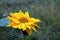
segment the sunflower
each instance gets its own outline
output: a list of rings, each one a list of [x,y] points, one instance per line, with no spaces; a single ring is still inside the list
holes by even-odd
[[[32,29],[36,32],[37,32],[36,27],[41,28],[36,24],[39,22],[41,22],[41,20],[33,18],[29,16],[29,12],[27,11],[26,10],[25,15],[21,10],[17,13],[12,13],[12,11],[9,15],[8,17],[7,15],[7,17],[10,22],[7,26],[8,27],[17,28],[23,30],[21,31],[26,31],[30,36],[32,33]]]

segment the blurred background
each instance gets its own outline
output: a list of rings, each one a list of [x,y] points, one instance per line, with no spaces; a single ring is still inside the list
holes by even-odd
[[[18,29],[8,28],[5,26],[4,28],[3,26],[0,26],[0,40],[60,40],[60,0],[0,0],[0,19],[4,18],[3,19],[9,15],[10,12],[18,12],[19,10],[21,10],[25,12],[25,11],[29,11],[31,17],[37,18],[43,21],[41,23],[38,23],[39,26],[42,27],[39,29],[37,28],[38,32],[35,32],[33,31],[32,35],[30,36],[29,35],[25,36],[23,35],[23,33],[19,30]],[[4,23],[2,23],[2,24],[0,23],[1,25],[5,25],[5,22],[7,22],[6,20]],[[1,20],[4,21],[4,20]],[[1,22],[1,21],[0,21]]]

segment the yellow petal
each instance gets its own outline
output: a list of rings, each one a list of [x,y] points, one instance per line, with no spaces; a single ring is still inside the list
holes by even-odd
[[[16,28],[17,28],[17,25],[15,25],[11,27]]]
[[[21,26],[23,31],[27,30],[26,29],[26,27],[24,23],[22,23]]]
[[[41,22],[41,20],[37,19],[36,18],[36,22]]]
[[[11,22],[7,25],[8,27],[11,26],[17,25],[15,23],[10,21]]]
[[[26,25],[26,27],[30,29],[31,29],[31,26],[30,25],[35,23],[29,22],[24,24]]]
[[[10,13],[10,16],[14,18],[19,19],[20,17],[19,13]]]
[[[21,22],[16,19],[8,16],[7,18],[11,21],[17,24],[19,24]]]
[[[26,22],[28,23],[24,23],[27,25],[35,24],[32,22]]]
[[[27,27],[26,31],[30,36],[32,33],[32,29],[28,29]]]
[[[19,24],[18,27],[18,29],[22,29],[21,24]]]
[[[7,27],[10,27],[12,25],[8,24]]]
[[[24,17],[24,13],[20,10],[19,13],[20,17]]]
[[[21,29],[20,25],[18,28],[19,29]]]
[[[38,28],[41,28],[36,24],[32,24],[30,25]]]
[[[29,18],[29,12],[27,10],[25,13],[25,17]]]
[[[29,22],[41,22],[41,20],[33,18],[29,18]]]
[[[34,25],[38,28],[41,28],[37,25]]]
[[[36,32],[37,32],[36,28],[33,26],[31,26],[32,29]]]
[[[29,18],[29,22],[34,22],[36,20],[33,18]]]
[[[30,29],[31,29],[31,28],[28,24],[26,27]]]

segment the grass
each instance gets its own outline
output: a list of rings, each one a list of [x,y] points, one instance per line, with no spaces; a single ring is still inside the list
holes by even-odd
[[[42,20],[42,22],[37,25],[41,26],[41,28],[37,30],[39,31],[36,33],[34,31],[31,37],[29,36],[26,37],[26,40],[60,40],[60,35],[59,37],[60,33],[60,1],[58,0],[38,0],[32,1],[34,0],[28,1],[22,1],[21,3],[21,0],[20,1],[18,0],[18,3],[17,1],[10,3],[6,2],[8,1],[6,0],[7,1],[1,0],[2,2],[0,5],[0,18],[2,18],[6,17],[9,13],[10,12],[18,12],[19,10],[23,10],[24,12],[28,10],[30,12],[30,16],[33,17],[38,18]],[[5,34],[8,33],[6,30],[7,29],[8,31],[10,29],[6,28],[5,30],[5,28],[3,29],[6,31],[3,31],[2,29],[4,28],[2,28],[0,28],[0,39],[3,40],[20,40],[20,35],[19,37],[13,36],[12,35],[8,36],[10,34]],[[22,38],[21,40],[23,40]],[[11,30],[12,30],[12,29],[11,28]],[[12,33],[12,32],[11,31],[11,33]],[[7,36],[6,37],[6,35],[7,35]]]

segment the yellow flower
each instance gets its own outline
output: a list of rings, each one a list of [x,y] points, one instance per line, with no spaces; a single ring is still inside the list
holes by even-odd
[[[26,31],[30,36],[32,32],[32,28],[35,32],[37,32],[36,27],[40,28],[41,27],[37,26],[37,23],[42,21],[41,20],[33,18],[32,19],[29,15],[29,12],[27,11],[26,10],[25,15],[21,10],[17,13],[10,13],[9,17],[8,15],[7,17],[10,22],[7,26],[10,27],[15,28],[22,29],[22,31]]]

